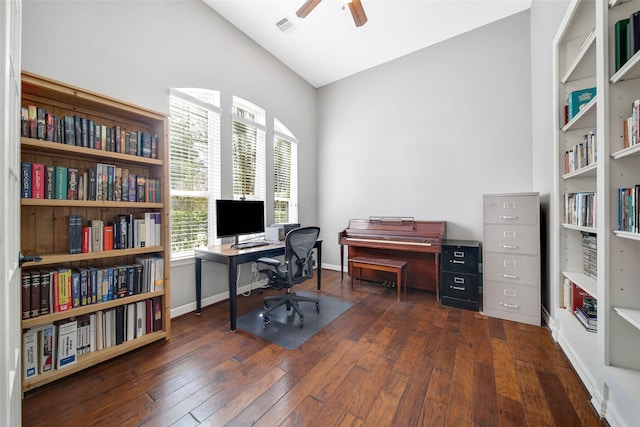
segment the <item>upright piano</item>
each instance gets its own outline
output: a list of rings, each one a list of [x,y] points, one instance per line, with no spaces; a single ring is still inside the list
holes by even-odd
[[[340,255],[342,280],[344,271],[344,247],[348,246],[348,258],[359,256],[407,261],[407,286],[413,288],[439,292],[439,270],[441,245],[446,233],[446,221],[418,221],[408,217],[371,217],[367,219],[353,219],[349,221],[349,226],[339,233]],[[380,282],[384,281],[384,272],[372,271],[364,271],[362,278],[367,280]],[[349,275],[354,274],[349,270]]]

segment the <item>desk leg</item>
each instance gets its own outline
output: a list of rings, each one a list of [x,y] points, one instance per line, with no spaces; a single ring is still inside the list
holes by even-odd
[[[229,293],[230,315],[230,330],[234,332],[236,331],[237,300],[237,291],[236,287],[237,273],[237,265],[235,261],[231,258],[229,262],[228,269]]]
[[[196,256],[195,269],[195,279],[196,285],[195,289],[196,293],[196,313],[198,316],[201,312],[201,296],[202,278],[201,274],[202,264],[202,259]]]
[[[322,242],[318,242],[317,245],[318,266],[317,271],[317,290],[321,290],[321,280],[322,260]]]

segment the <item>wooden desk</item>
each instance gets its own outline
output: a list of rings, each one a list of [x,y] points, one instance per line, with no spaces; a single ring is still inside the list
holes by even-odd
[[[213,246],[195,249],[196,303],[196,313],[201,314],[202,263],[203,260],[224,264],[228,265],[228,280],[230,315],[230,327],[231,331],[236,331],[237,297],[237,290],[236,286],[237,278],[237,270],[239,265],[244,263],[253,262],[262,257],[273,257],[283,255],[285,250],[285,244],[282,242],[277,244],[271,244],[252,248],[242,249],[231,248],[229,244]],[[322,240],[318,239],[313,247],[317,249],[317,289],[321,290],[321,252]]]

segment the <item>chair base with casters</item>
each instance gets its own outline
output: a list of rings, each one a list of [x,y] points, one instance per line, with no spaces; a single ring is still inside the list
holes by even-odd
[[[267,296],[263,300],[264,307],[263,318],[263,326],[268,325],[270,321],[269,314],[275,309],[285,305],[288,312],[293,308],[300,318],[300,325],[302,329],[304,322],[304,315],[299,302],[314,302],[319,313],[319,298],[301,296],[292,291],[292,286],[303,282],[313,276],[313,268],[315,264],[312,251],[320,231],[319,227],[303,227],[290,230],[285,239],[285,252],[283,261],[270,258],[259,258],[257,262],[265,264],[269,267],[258,271],[268,277],[270,289],[286,289],[286,293],[282,295]]]
[[[283,295],[278,295],[268,296],[263,298],[263,306],[265,310],[263,312],[263,327],[266,327],[270,322],[269,314],[275,309],[284,305],[286,305],[287,312],[294,308],[300,319],[300,327],[303,328],[304,319],[304,315],[299,305],[299,302],[311,302],[315,303],[317,312],[320,312],[319,303],[319,299],[314,297],[309,297],[297,295],[296,292],[292,292],[291,288],[287,288],[287,293]]]

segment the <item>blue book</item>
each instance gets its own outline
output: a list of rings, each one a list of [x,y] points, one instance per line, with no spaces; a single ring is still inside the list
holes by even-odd
[[[81,304],[81,289],[80,291],[81,284],[81,280],[80,273],[76,270],[72,271],[71,279],[72,301],[72,308],[79,307]]]
[[[21,165],[22,174],[21,172],[22,179],[21,190],[22,198],[31,198],[31,192],[32,194],[31,188],[32,184],[31,171],[32,167],[30,162],[22,162]]]
[[[97,272],[97,268],[93,267],[90,270],[90,279],[91,277],[90,286],[90,296],[91,298],[89,303],[94,304],[99,301],[98,300],[98,293]]]

